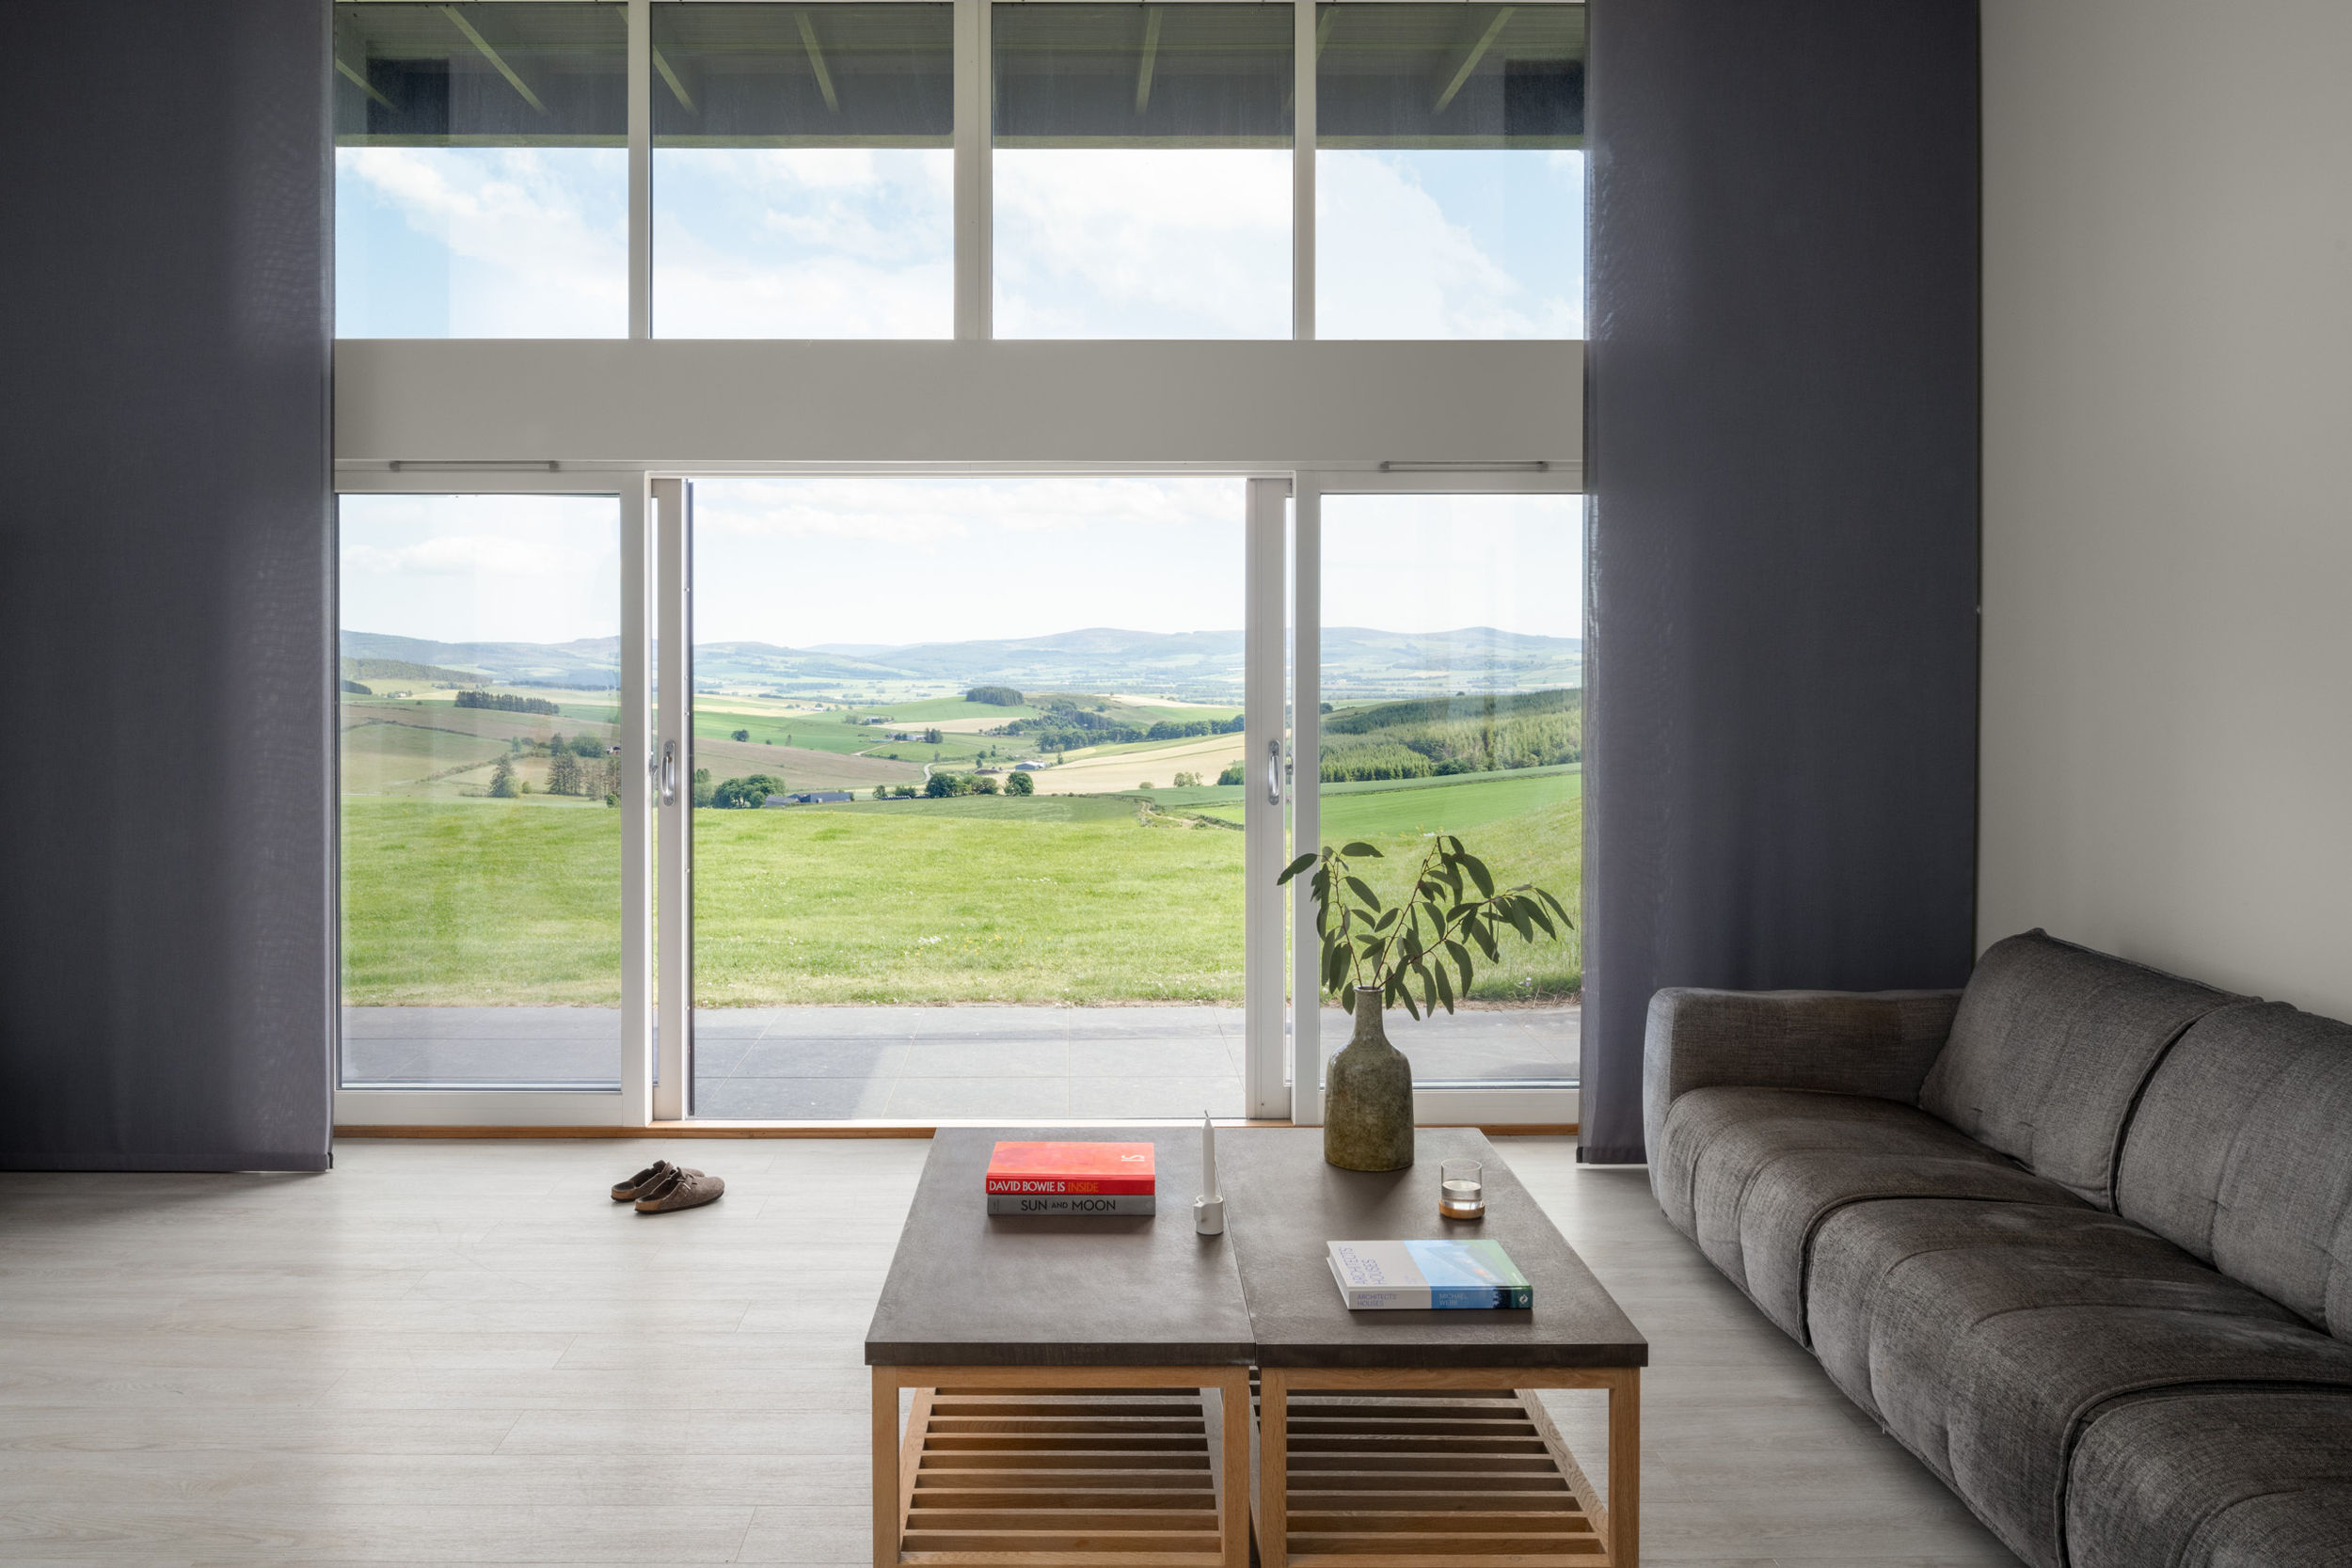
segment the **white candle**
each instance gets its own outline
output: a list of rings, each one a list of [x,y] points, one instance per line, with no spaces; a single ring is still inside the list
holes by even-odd
[[[1204,1112],[1202,1129],[1202,1188],[1200,1196],[1208,1200],[1220,1197],[1217,1180],[1214,1127],[1208,1113]]]

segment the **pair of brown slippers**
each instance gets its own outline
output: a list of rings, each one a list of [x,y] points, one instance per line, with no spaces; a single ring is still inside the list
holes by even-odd
[[[610,1190],[614,1202],[632,1202],[639,1213],[654,1213],[702,1206],[718,1198],[724,1192],[724,1180],[697,1170],[677,1166],[666,1161],[658,1161]]]

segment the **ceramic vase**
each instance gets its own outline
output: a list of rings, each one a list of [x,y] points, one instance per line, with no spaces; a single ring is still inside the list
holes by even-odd
[[[1387,1038],[1379,989],[1359,988],[1353,1011],[1354,1030],[1350,1042],[1331,1058],[1327,1068],[1324,1127],[1326,1162],[1342,1168],[1363,1171],[1388,1171],[1406,1168],[1414,1163],[1414,1111],[1410,1062]]]

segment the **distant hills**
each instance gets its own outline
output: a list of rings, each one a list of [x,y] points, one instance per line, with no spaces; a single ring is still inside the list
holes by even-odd
[[[801,648],[752,641],[697,643],[694,671],[697,686],[751,687],[800,695],[900,696],[908,685],[1004,684],[1026,689],[1147,692],[1208,701],[1239,702],[1243,684],[1244,635],[1240,630],[1163,633],[1091,627],[1032,638],[903,644],[837,643]],[[1486,626],[1409,634],[1358,627],[1330,627],[1323,636],[1322,682],[1326,698],[1405,697],[1467,690],[1503,692],[1581,685],[1582,641],[1512,633]],[[347,659],[388,661],[469,673],[487,683],[604,688],[617,685],[618,639],[607,638],[551,644],[511,642],[449,643],[374,633],[344,632],[342,650]]]

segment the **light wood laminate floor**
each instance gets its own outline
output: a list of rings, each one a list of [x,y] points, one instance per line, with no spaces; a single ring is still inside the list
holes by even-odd
[[[646,1217],[607,1201],[603,1188],[665,1148],[629,1142],[344,1142],[326,1176],[0,1176],[0,1563],[144,1565],[867,1563],[865,1328],[928,1145],[918,1141],[696,1141],[686,1155],[730,1183],[715,1207]],[[1811,1359],[1770,1326],[1659,1217],[1641,1171],[1581,1169],[1565,1139],[1505,1142],[1511,1163],[1653,1343],[1644,1391],[1645,1561],[1685,1568],[1836,1563],[1840,1568],[2013,1568],[2013,1561],[1928,1473],[1837,1395]],[[1554,1403],[1572,1443],[1598,1460],[1597,1400],[1563,1395]]]

